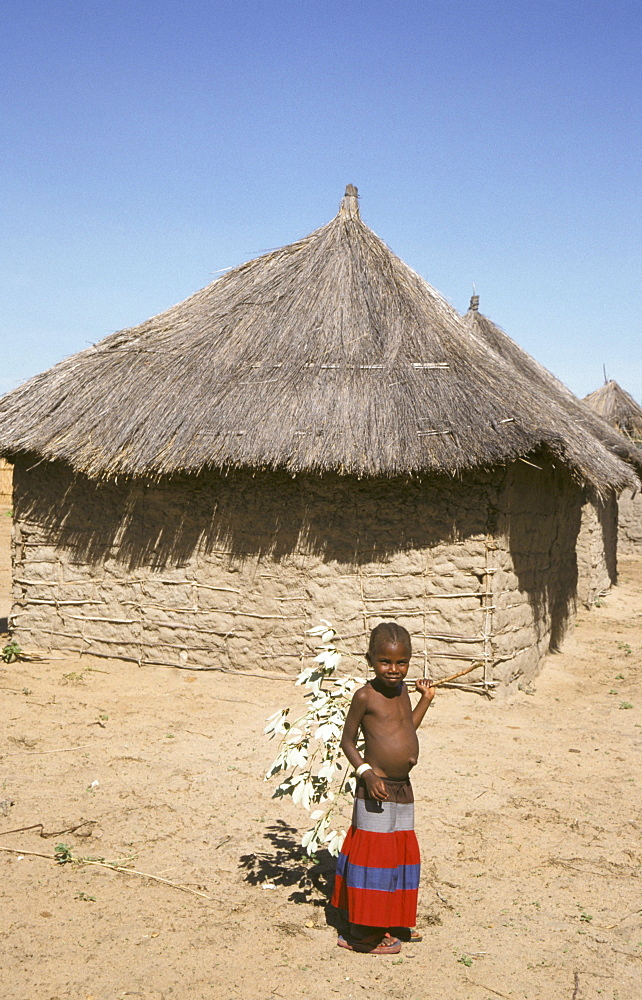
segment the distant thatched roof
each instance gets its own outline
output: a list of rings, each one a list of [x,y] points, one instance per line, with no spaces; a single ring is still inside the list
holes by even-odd
[[[468,468],[506,463],[540,447],[547,448],[579,477],[603,490],[632,483],[631,470],[608,452],[561,408],[469,331],[457,312],[378,238],[360,219],[356,189],[349,185],[336,218],[304,239],[235,268],[180,304],[138,326],[112,335],[22,385],[0,401],[0,450],[5,454],[34,453],[48,459],[61,459],[91,476],[158,475],[216,467],[280,467],[292,472],[332,470],[361,475],[388,475],[429,471],[454,474]]]
[[[587,405],[611,425],[617,428],[619,432],[631,438],[638,443],[642,443],[642,408],[629,393],[622,389],[616,381],[610,379],[599,389],[586,396],[583,401]]]
[[[471,333],[486,344],[530,383],[532,390],[540,393],[542,397],[553,401],[565,415],[565,428],[568,433],[573,433],[573,427],[584,430],[596,438],[612,453],[632,465],[638,473],[642,473],[642,452],[619,433],[614,433],[611,423],[587,409],[583,402],[577,397],[556,377],[532,357],[501,329],[479,311],[479,295],[472,295],[469,310],[464,317],[464,322]]]

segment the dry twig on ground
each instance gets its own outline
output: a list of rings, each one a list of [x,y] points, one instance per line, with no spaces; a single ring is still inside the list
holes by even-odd
[[[204,893],[152,874],[143,872],[114,863],[94,859],[72,858],[73,862],[80,865],[101,867],[125,874],[132,874],[149,879],[207,900],[211,900],[214,898]],[[41,857],[58,863],[56,858],[43,853],[24,850],[19,850],[0,846],[0,851],[25,856]]]

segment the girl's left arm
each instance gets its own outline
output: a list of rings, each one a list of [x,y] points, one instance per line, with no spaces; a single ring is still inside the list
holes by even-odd
[[[416,681],[416,690],[420,693],[421,697],[412,712],[412,719],[415,730],[418,729],[435,695],[435,689],[432,685],[432,681],[427,678],[422,678]]]

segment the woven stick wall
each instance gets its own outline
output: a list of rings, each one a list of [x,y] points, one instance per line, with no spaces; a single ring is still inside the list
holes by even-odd
[[[291,623],[292,635],[291,651],[279,653],[278,659],[288,658],[301,661],[312,654],[312,645],[304,630],[315,623],[308,596],[293,594],[281,599],[283,614],[264,614],[244,609],[241,589],[225,586],[215,586],[193,579],[154,578],[153,583],[167,588],[167,599],[161,603],[146,596],[151,580],[145,576],[129,578],[128,587],[138,589],[138,598],[121,601],[126,613],[110,616],[106,599],[69,597],[70,588],[77,594],[77,583],[63,579],[63,565],[59,564],[58,578],[47,581],[16,576],[15,584],[46,590],[46,596],[26,596],[13,607],[12,627],[20,628],[22,618],[31,614],[34,608],[52,608],[60,625],[38,631],[74,646],[80,638],[83,652],[95,656],[113,656],[141,663],[187,666],[191,654],[198,652],[205,654],[212,669],[224,669],[211,643],[247,634],[247,622]],[[442,677],[452,672],[452,661],[481,664],[464,686],[478,690],[492,686],[495,657],[493,619],[495,609],[493,583],[496,568],[492,564],[494,545],[486,543],[484,565],[473,567],[469,576],[471,589],[447,592],[433,589],[437,575],[426,567],[415,572],[396,573],[386,569],[346,574],[341,579],[358,584],[361,596],[361,611],[347,620],[334,622],[348,648],[359,657],[364,651],[371,628],[380,620],[402,620],[412,635],[417,675]],[[465,632],[448,632],[431,626],[445,602],[466,605],[457,615],[469,623]],[[399,595],[398,580],[421,577],[421,598],[412,602]],[[176,632],[176,642],[163,640],[162,646],[150,636],[162,617],[163,630]],[[171,595],[175,588],[189,588],[190,603],[173,603]],[[211,629],[198,622],[217,613],[221,618],[221,628]],[[268,670],[275,655],[257,650],[256,659]],[[135,654],[123,657],[120,651],[124,644],[135,647]],[[103,630],[113,625],[118,633],[110,638]],[[202,594],[208,594],[207,607],[203,606]],[[214,606],[210,598],[221,596]],[[191,637],[187,646],[185,633]]]

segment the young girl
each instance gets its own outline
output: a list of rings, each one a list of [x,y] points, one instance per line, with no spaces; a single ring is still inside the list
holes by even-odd
[[[420,869],[419,849],[414,831],[414,799],[408,773],[417,762],[419,747],[416,732],[435,694],[430,680],[422,679],[415,682],[420,698],[413,711],[405,681],[411,655],[411,639],[407,630],[393,622],[380,623],[371,633],[367,659],[376,676],[354,694],[344,727],[341,746],[358,777],[352,822],[338,860],[332,904],[347,913],[351,931],[337,940],[340,947],[375,954],[397,954],[401,949],[401,942],[389,930],[415,927]],[[357,752],[356,743],[360,728],[365,741],[364,758]]]

